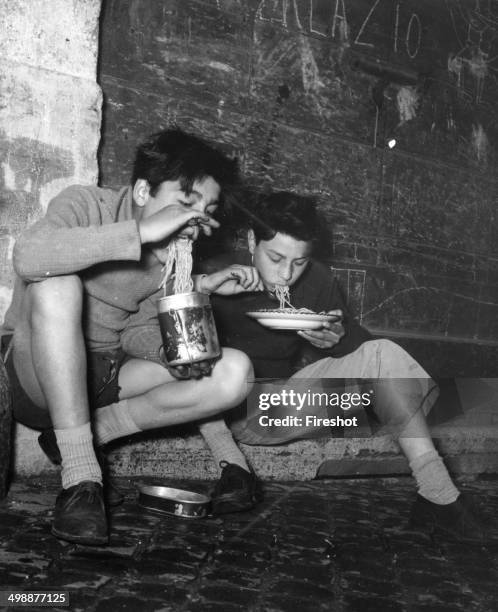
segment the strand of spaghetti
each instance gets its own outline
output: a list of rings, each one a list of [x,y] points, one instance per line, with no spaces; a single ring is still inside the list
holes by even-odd
[[[173,276],[173,293],[185,293],[193,290],[193,283],[191,275],[193,265],[192,250],[192,241],[188,239],[183,238],[170,241],[166,249],[166,254],[165,263],[162,269],[162,278],[159,287],[163,289],[163,295],[166,295],[166,288],[168,280]],[[174,278],[173,275],[173,268],[174,270]]]
[[[166,248],[166,253],[165,262],[163,266],[161,271],[162,275],[160,285],[159,283],[159,288],[162,288],[163,292],[163,296],[166,296],[166,286],[168,280],[172,274],[175,263],[175,254],[176,250],[175,246],[174,241],[170,241]]]
[[[290,291],[289,286],[283,285],[275,285],[274,289],[275,295],[279,301],[279,309],[283,309],[287,307],[293,309],[294,308],[290,301]]]
[[[193,244],[191,240],[187,239],[179,239],[175,241],[176,245],[176,260],[175,269],[174,294],[191,292],[193,288],[193,282],[191,276],[193,264],[192,249]]]

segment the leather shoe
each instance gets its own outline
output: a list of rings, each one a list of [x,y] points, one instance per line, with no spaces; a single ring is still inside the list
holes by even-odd
[[[442,505],[436,504],[418,495],[412,507],[409,525],[411,527],[442,534],[458,540],[484,541],[485,531],[483,521],[479,515],[479,511],[468,494],[461,493],[453,503]]]
[[[63,540],[80,544],[93,545],[102,545],[107,544],[109,539],[107,521],[104,503],[102,485],[91,481],[85,481],[61,491],[56,500],[52,530],[53,535]]]
[[[214,516],[248,510],[252,509],[255,505],[263,500],[263,494],[260,483],[253,472],[249,472],[237,465],[223,461],[219,463],[222,470],[220,479],[217,483],[211,495],[212,505],[212,513]]]
[[[105,455],[101,448],[97,448],[95,452],[103,473],[104,489],[104,495],[106,503],[111,507],[118,506],[124,502],[125,496],[112,483],[107,475]],[[38,438],[38,442],[42,450],[53,464],[60,465],[62,460],[56,437],[53,428],[42,430]]]

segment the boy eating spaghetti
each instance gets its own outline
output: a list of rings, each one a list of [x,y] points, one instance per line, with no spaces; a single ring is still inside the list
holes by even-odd
[[[248,393],[252,367],[246,355],[234,349],[225,349],[216,364],[203,364],[185,380],[177,380],[177,372],[165,369],[160,356],[161,341],[155,301],[162,293],[163,271],[171,238],[197,239],[201,232],[208,235],[220,224],[211,216],[223,201],[223,195],[238,183],[237,164],[205,142],[176,128],[157,133],[137,148],[131,184],[118,191],[91,186],[74,186],[64,190],[50,202],[45,216],[22,234],[15,246],[13,260],[17,276],[13,299],[5,319],[5,328],[12,330],[7,366],[14,393],[15,417],[22,423],[43,431],[39,442],[52,459],[61,462],[62,489],[56,500],[52,532],[62,540],[98,546],[109,541],[105,505],[120,502],[118,491],[102,483],[102,470],[95,449],[117,438],[146,430],[208,418],[240,403]],[[225,291],[256,288],[258,283],[236,282],[237,272],[216,275],[212,289]]]
[[[437,528],[459,538],[481,539],[483,531],[469,498],[456,488],[431,440],[425,418],[438,396],[437,387],[420,365],[398,345],[386,339],[372,339],[368,331],[360,326],[349,313],[338,285],[327,268],[312,258],[313,245],[319,233],[319,221],[314,202],[293,193],[281,192],[262,197],[256,210],[248,216],[247,251],[236,251],[204,263],[205,272],[224,270],[228,264],[247,266],[251,271],[253,282],[260,280],[265,290],[229,296],[213,296],[212,303],[220,339],[224,345],[243,351],[251,358],[256,377],[288,379],[274,401],[280,400],[280,410],[275,428],[267,427],[268,418],[261,419],[261,410],[270,406],[248,406],[247,416],[232,427],[237,440],[249,444],[278,444],[313,433],[315,422],[325,422],[323,408],[315,406],[299,409],[284,405],[301,379],[361,379],[365,389],[373,390],[374,418],[396,436],[418,485],[418,494],[412,509],[412,524],[430,529]],[[292,308],[333,313],[341,318],[337,321],[324,322],[320,329],[293,331],[270,329],[247,316],[248,312],[278,310],[283,307],[285,316],[292,314]],[[296,371],[296,360],[304,346],[313,348],[314,356],[310,363]],[[222,420],[211,422],[212,431],[217,427],[221,434],[227,428]],[[214,503],[227,506],[234,500],[221,496]],[[355,408],[348,404],[346,416],[351,417]],[[286,416],[291,426],[278,426]],[[209,289],[209,275],[204,284]],[[266,400],[272,394],[264,394]]]

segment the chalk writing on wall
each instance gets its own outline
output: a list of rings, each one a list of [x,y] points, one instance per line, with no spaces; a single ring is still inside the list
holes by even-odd
[[[108,105],[102,160],[104,183],[117,185],[126,180],[132,148],[143,135],[173,121],[236,153],[251,184],[315,195],[333,233],[333,258],[330,262],[365,325],[379,329],[488,342],[498,341],[498,230],[496,213],[498,150],[498,78],[498,3],[474,0],[351,0],[165,0],[160,3],[136,0],[130,12],[117,0],[104,3],[101,69],[100,77]]]
[[[300,10],[304,3],[298,3],[294,0],[281,0],[277,2],[262,0],[256,12],[256,18],[260,20],[278,24],[288,29],[291,17],[299,30],[327,38],[349,41],[353,44],[371,48],[375,48],[375,43],[368,39],[366,32],[382,0],[375,0],[367,10],[358,23],[352,24],[348,19],[347,0],[337,0],[329,2],[328,19],[323,10],[318,13],[316,9],[317,0],[308,0],[306,15],[301,15]],[[392,49],[395,53],[403,48],[407,55],[412,59],[416,57],[422,43],[422,34],[423,28],[421,19],[417,13],[411,11],[405,28],[400,27],[403,7],[398,3],[393,6]]]

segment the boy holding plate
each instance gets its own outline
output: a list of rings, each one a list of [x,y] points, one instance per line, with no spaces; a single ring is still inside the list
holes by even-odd
[[[323,406],[309,405],[297,411],[290,400],[292,391],[304,388],[302,382],[335,379],[360,381],[360,389],[372,395],[373,419],[386,430],[394,434],[408,461],[418,487],[418,494],[412,509],[412,523],[430,528],[438,527],[460,538],[481,539],[483,530],[470,499],[456,488],[431,439],[425,418],[438,396],[437,386],[419,364],[397,344],[385,339],[375,339],[357,323],[348,310],[337,282],[326,267],[313,259],[313,247],[319,234],[319,218],[313,201],[289,192],[280,192],[263,197],[256,210],[248,215],[247,249],[206,261],[204,267],[209,274],[202,284],[207,291],[216,270],[225,270],[227,265],[243,266],[252,283],[261,282],[264,289],[227,296],[212,296],[212,302],[221,343],[246,353],[251,359],[257,378],[285,379],[274,414],[280,417],[291,414],[303,418],[292,427],[268,427],[260,425],[261,406],[248,402],[248,414],[233,425],[236,440],[248,444],[277,444],[313,434],[315,424],[328,415]],[[275,296],[277,287],[289,287],[289,303],[296,309],[308,309],[316,313],[324,312],[336,315],[336,320],[324,320],[319,329],[292,330],[272,329],[272,322],[259,323],[265,311],[280,308]],[[295,365],[304,346],[311,348],[313,355],[307,366]],[[222,421],[215,421],[211,427],[228,438],[230,433]],[[221,494],[214,504],[226,507],[237,501]],[[348,405],[345,416],[350,417],[363,407]],[[292,318],[292,312],[286,311],[281,317]],[[238,501],[244,498],[242,486]],[[285,406],[283,390],[287,390]]]

